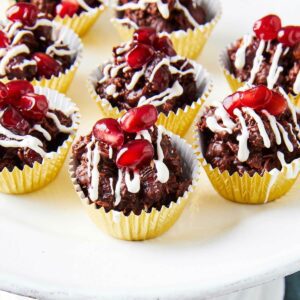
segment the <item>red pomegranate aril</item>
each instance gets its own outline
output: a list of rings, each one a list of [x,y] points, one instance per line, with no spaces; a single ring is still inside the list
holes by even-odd
[[[19,21],[23,24],[29,26],[33,26],[36,22],[38,14],[38,8],[34,4],[21,2],[14,5],[9,8],[8,9],[6,13],[8,19],[12,21],[13,22]]]
[[[27,120],[25,120],[23,116],[15,109],[13,107],[9,106],[5,110],[0,120],[1,124],[6,128],[16,133],[16,134],[25,135],[29,132],[30,126],[30,125]]]
[[[281,29],[281,19],[276,15],[268,15],[256,21],[254,24],[253,30],[258,38],[267,41],[272,40],[277,38],[278,31]]]
[[[139,169],[147,165],[149,165],[154,156],[154,149],[152,145],[149,141],[142,139],[136,140],[131,141],[126,144],[120,149],[116,159],[116,163],[119,168],[128,168],[132,170]]]
[[[4,83],[0,82],[0,109],[2,109],[7,103],[7,96],[8,94],[6,86]]]
[[[135,31],[133,38],[135,40],[139,43],[151,45],[153,45],[154,42],[157,36],[156,30],[150,27],[141,27]]]
[[[138,107],[131,109],[121,118],[120,123],[122,129],[127,132],[131,133],[135,133],[149,128],[154,125],[157,120],[158,116],[158,114],[156,108],[152,105],[143,105],[145,106]]]
[[[63,18],[66,16],[72,17],[78,11],[79,7],[79,5],[77,1],[75,0],[63,0],[61,3],[56,6],[56,14],[61,17]]]
[[[111,118],[107,118],[105,119],[100,120],[94,125],[93,130],[93,134],[96,139],[104,142],[108,144],[113,147],[118,148],[122,146],[124,142],[124,134],[117,120]]]
[[[175,50],[174,50],[172,42],[167,36],[162,36],[164,37],[157,38],[154,43],[154,47],[155,49],[163,52],[169,56],[175,56],[176,54]]]
[[[242,106],[241,100],[242,94],[242,92],[237,92],[227,97],[223,100],[223,105],[227,112],[233,117],[234,115],[234,113],[233,113],[236,108],[241,108]]]
[[[265,107],[266,110],[271,114],[275,116],[282,114],[287,108],[288,105],[286,99],[279,93],[273,91],[272,93],[272,97],[270,101]]]
[[[43,76],[47,78],[47,79],[51,78],[52,75],[57,76],[59,73],[61,69],[61,66],[55,59],[45,53],[37,52],[33,55],[33,58],[36,62],[39,76]]]
[[[24,94],[28,93],[32,93],[34,92],[34,88],[32,84],[29,82],[25,80],[14,80],[7,83],[6,86],[8,94],[8,101],[12,104],[16,101],[20,99]]]
[[[278,38],[277,36],[278,41],[286,46],[291,47],[297,44],[298,43],[300,43],[300,26],[288,26],[281,28],[281,29],[278,33]]]
[[[244,106],[249,107],[255,109],[261,109],[265,107],[268,104],[272,97],[272,91],[267,88],[267,87],[263,85],[259,85],[259,86],[252,88],[241,93],[241,104]]]
[[[154,54],[154,50],[151,46],[143,44],[138,44],[129,52],[126,59],[127,59],[127,62],[131,68],[136,69],[138,69],[142,67],[149,62],[152,58]]]
[[[4,99],[8,97],[8,92],[7,87],[4,83],[0,82],[0,99]]]
[[[9,43],[9,39],[6,34],[6,33],[1,30],[0,31],[0,48],[4,48],[8,47]]]
[[[46,115],[49,107],[47,99],[44,95],[41,95],[33,93],[28,93],[24,95],[23,95],[20,100],[15,103],[21,114],[28,120],[39,122],[43,120],[43,119]]]

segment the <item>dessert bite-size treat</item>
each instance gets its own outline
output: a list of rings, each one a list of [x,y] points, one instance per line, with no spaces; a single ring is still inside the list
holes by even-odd
[[[0,77],[10,79],[26,79],[37,85],[45,86],[62,91],[67,89],[78,66],[81,53],[81,43],[77,35],[67,28],[58,28],[48,16],[40,12],[35,5],[27,3],[19,3],[12,6],[6,11],[7,21],[0,25]]]
[[[253,33],[247,34],[242,38],[238,40],[228,47],[221,55],[221,62],[226,77],[234,92],[245,83],[257,85],[264,84],[270,89],[281,87],[291,98],[294,103],[298,101],[300,94],[300,26],[283,26],[280,18],[275,15],[268,15],[259,20],[254,23]]]
[[[171,39],[177,52],[182,56],[194,59],[198,57],[210,34],[221,15],[221,7],[218,0],[205,0],[201,1],[191,0],[170,0],[164,1],[156,0],[152,1],[142,0],[117,0],[112,2],[116,17],[112,21],[122,37],[126,40],[130,39],[134,30],[144,27],[154,27],[158,32],[169,36]]]
[[[113,58],[96,69],[89,78],[91,94],[98,104],[104,116],[118,118],[124,114],[128,109],[148,104],[154,105],[157,109],[159,113],[158,124],[162,125],[169,130],[181,135],[185,133],[195,118],[200,108],[202,103],[211,89],[211,83],[207,73],[202,67],[194,62],[177,55],[173,47],[170,39],[166,36],[159,36],[153,28],[141,28],[136,30],[132,41],[122,44],[113,49]]]
[[[260,203],[266,203],[282,196],[290,189],[298,177],[300,170],[300,112],[291,102],[289,98],[282,88],[276,91],[269,90],[266,86],[260,85],[249,89],[239,91],[225,98],[223,102],[217,102],[205,108],[202,113],[198,125],[198,132],[200,151],[203,156],[202,163],[207,174],[215,188],[221,195],[227,199],[238,202],[255,204]]]
[[[20,194],[33,191],[42,187],[54,179],[62,165],[75,134],[78,124],[79,117],[77,107],[69,99],[55,91],[45,88],[37,87],[33,87],[30,82],[23,80],[14,80],[5,84],[0,82],[0,192]]]
[[[163,127],[155,125],[158,113],[154,105],[147,105],[131,109],[119,120],[109,118],[101,119],[95,124],[91,133],[80,138],[73,147],[73,155],[71,159],[70,168],[71,175],[75,188],[83,203],[93,220],[102,228],[115,237],[128,240],[141,240],[155,237],[166,231],[178,218],[192,190],[192,186],[198,178],[199,166],[197,159],[191,147],[178,137],[166,131]]]
[[[31,3],[37,6],[39,10],[55,18],[55,21],[59,22],[68,27],[74,30],[80,36],[84,34],[95,22],[103,11],[104,9],[104,1],[100,0],[18,0],[15,2],[20,2]]]

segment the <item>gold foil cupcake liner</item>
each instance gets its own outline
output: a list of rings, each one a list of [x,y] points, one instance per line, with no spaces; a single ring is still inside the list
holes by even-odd
[[[81,37],[91,28],[103,12],[105,8],[105,6],[103,5],[99,7],[87,12],[83,12],[78,15],[78,14],[75,15],[71,17],[67,16],[66,16],[62,18],[58,16],[55,17],[55,21],[62,24],[67,27],[71,29],[77,34]]]
[[[157,237],[167,231],[176,221],[180,216],[186,204],[191,198],[199,179],[200,173],[200,166],[196,155],[191,146],[178,136],[166,131],[163,131],[171,137],[172,144],[174,144],[184,162],[184,168],[185,176],[192,178],[192,183],[182,197],[179,197],[176,202],[172,202],[169,207],[164,206],[159,210],[153,208],[150,213],[143,211],[139,216],[132,213],[128,216],[124,215],[123,212],[113,211],[105,212],[104,208],[99,208],[86,197],[80,186],[77,182],[75,174],[76,164],[72,157],[71,158],[69,168],[70,174],[75,190],[88,214],[94,223],[106,233],[116,238],[124,240],[135,241],[150,239]]]
[[[282,170],[274,169],[261,175],[260,176],[257,172],[253,177],[246,173],[241,176],[236,172],[234,174],[230,175],[228,171],[223,172],[218,168],[213,168],[205,159],[203,155],[203,145],[201,136],[196,125],[195,126],[194,147],[199,155],[199,159],[202,166],[216,191],[224,198],[231,201],[244,204],[264,204],[275,200],[286,194],[292,187],[296,181],[300,173],[300,159],[297,159],[290,163],[283,166]]]
[[[207,71],[201,66],[192,61],[189,62],[195,67],[196,71],[196,82],[198,91],[198,99],[190,105],[186,105],[184,109],[179,108],[176,112],[171,111],[167,114],[160,113],[158,117],[157,125],[161,125],[174,133],[179,135],[183,137],[192,124],[198,114],[200,109],[202,105],[206,100],[210,93],[213,85],[209,75]],[[110,102],[106,99],[102,98],[97,94],[95,89],[97,82],[101,79],[102,75],[103,64],[91,73],[88,79],[88,90],[92,98],[97,104],[101,112],[104,117],[109,117],[118,119],[125,114],[125,110],[120,111],[117,107],[113,107]]]
[[[57,37],[57,41],[60,37],[63,42],[70,47],[70,49],[74,51],[75,60],[70,68],[58,74],[58,76],[53,76],[49,79],[43,78],[39,80],[35,79],[30,82],[34,85],[44,87],[51,89],[56,90],[64,94],[68,89],[81,62],[82,58],[83,45],[79,37],[73,31],[66,27],[60,24],[56,23],[55,29]],[[1,79],[4,83],[14,79],[9,79],[5,77]]]
[[[230,61],[228,55],[227,50],[235,44],[233,42],[232,44],[222,51],[220,56],[219,58],[219,62],[221,66],[224,75],[232,91],[235,92],[246,84],[246,82],[242,82],[240,79],[235,77],[230,71],[231,67],[230,66]],[[288,95],[290,99],[293,104],[300,107],[300,94],[296,95],[289,93]]]
[[[210,21],[193,29],[189,29],[186,31],[180,30],[172,32],[171,34],[163,33],[164,35],[168,35],[172,41],[175,49],[178,54],[184,57],[192,59],[196,59],[201,53],[204,47],[214,28],[221,17],[222,12],[221,3],[217,0],[204,0],[198,1],[199,5],[203,5],[205,10],[208,14]],[[114,26],[123,40],[127,41],[131,39],[134,31],[137,27],[136,23],[130,22],[133,27],[129,27],[126,23],[122,22],[122,19],[113,18],[111,21]]]
[[[26,165],[22,170],[16,167],[11,171],[6,168],[0,172],[0,192],[11,194],[23,194],[37,190],[45,186],[49,183],[56,177],[64,162],[70,147],[73,141],[78,128],[80,115],[76,106],[70,99],[56,91],[47,88],[35,87],[35,92],[46,96],[49,102],[49,108],[66,111],[74,110],[75,112],[73,116],[73,128],[74,133],[70,135],[58,149],[56,152],[48,153],[41,163],[35,162],[32,167]]]

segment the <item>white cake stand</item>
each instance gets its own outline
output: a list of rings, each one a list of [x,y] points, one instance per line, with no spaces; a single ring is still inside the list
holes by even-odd
[[[162,237],[147,242],[126,242],[116,240],[105,235],[95,227],[86,215],[72,187],[65,167],[57,179],[43,190],[23,196],[0,195],[0,290],[42,299],[180,299],[207,299],[262,284],[277,278],[281,278],[300,269],[300,217],[300,196],[299,181],[285,197],[274,203],[262,206],[248,206],[231,203],[218,196],[204,175],[192,201],[174,227]],[[224,14],[199,61],[212,73],[215,84],[215,89],[210,99],[222,99],[229,91],[217,63],[218,55],[224,46],[251,29],[254,20],[270,12],[281,14],[284,24],[298,23],[299,0],[273,1],[271,8],[269,0],[228,0],[223,2]],[[84,39],[85,46],[84,60],[68,94],[80,106],[82,117],[81,133],[86,133],[96,120],[100,117],[96,106],[89,98],[85,85],[87,76],[92,69],[110,56],[111,47],[119,41],[116,33],[109,23],[109,11]]]

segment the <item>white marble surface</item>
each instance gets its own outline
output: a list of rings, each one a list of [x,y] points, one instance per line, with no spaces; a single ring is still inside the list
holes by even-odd
[[[41,191],[20,197],[0,195],[0,289],[39,298],[58,299],[138,299],[206,299],[260,284],[296,271],[300,269],[300,237],[296,229],[300,227],[299,181],[289,194],[279,201],[265,206],[244,206],[228,202],[216,195],[204,174],[193,200],[189,205],[178,222],[167,234],[157,239],[141,243],[133,243],[118,241],[108,237],[98,230],[87,217],[74,193],[65,168],[54,182]],[[210,99],[221,99],[230,91],[217,64],[218,54],[224,46],[251,29],[254,20],[270,12],[279,13],[282,17],[284,24],[299,23],[299,0],[273,0],[271,5],[269,0],[223,0],[224,14],[199,61],[213,74],[215,88]],[[108,22],[110,15],[107,11],[104,16],[84,39],[85,47],[84,60],[68,94],[79,105],[83,118],[80,132],[85,133],[99,117],[96,105],[92,103],[86,90],[85,83],[87,76],[92,69],[110,56],[111,47],[119,41],[116,33]]]

